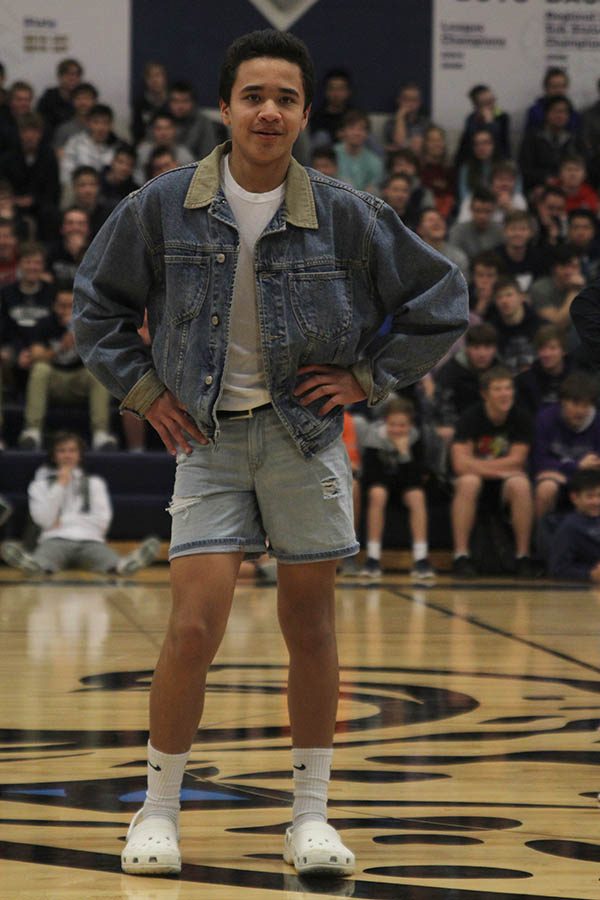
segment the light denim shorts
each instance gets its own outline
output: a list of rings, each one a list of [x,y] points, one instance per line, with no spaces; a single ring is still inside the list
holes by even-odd
[[[340,438],[309,459],[303,458],[272,408],[268,408],[247,419],[221,419],[218,445],[200,445],[192,441],[193,454],[178,454],[173,498],[168,510],[173,518],[169,559],[201,553],[244,552],[250,559],[267,551],[283,563],[301,563],[352,556],[359,551],[353,524],[352,473],[345,446]]]

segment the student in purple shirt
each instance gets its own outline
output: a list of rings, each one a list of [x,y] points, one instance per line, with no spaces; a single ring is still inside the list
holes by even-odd
[[[532,454],[532,468],[535,478],[535,507],[538,520],[558,506],[559,500],[562,506],[567,499],[566,485],[569,479],[577,470],[593,469],[600,472],[600,418],[596,406],[599,389],[598,381],[592,376],[583,372],[573,372],[565,379],[559,390],[560,401],[540,411],[536,419],[534,444]]]

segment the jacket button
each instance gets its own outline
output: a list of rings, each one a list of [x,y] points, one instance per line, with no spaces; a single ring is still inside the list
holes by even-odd
[[[211,323],[214,327],[215,326],[219,325],[220,321],[219,316],[215,314],[211,318]]]
[[[225,260],[225,254],[222,253],[218,253],[215,258],[218,263],[223,263]]]
[[[211,375],[207,375],[204,380],[204,383],[207,385],[211,385],[213,382],[213,376]]]

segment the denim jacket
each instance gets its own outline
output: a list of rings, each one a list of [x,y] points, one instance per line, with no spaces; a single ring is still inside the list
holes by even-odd
[[[264,366],[273,407],[300,451],[309,457],[341,434],[343,417],[341,408],[319,417],[323,399],[303,408],[293,394],[300,365],[330,364],[351,369],[373,406],[395,389],[419,380],[448,350],[467,327],[467,287],[458,269],[405,228],[394,212],[382,201],[299,165],[292,159],[287,173],[284,202],[258,240],[255,250],[256,299]],[[220,159],[230,146],[225,143],[201,161],[162,174],[123,200],[98,233],[80,265],[75,282],[74,324],[77,347],[86,365],[121,402],[121,407],[143,415],[166,387],[184,404],[202,432],[214,443],[219,437],[218,406],[226,360],[233,289],[239,242],[235,220],[220,185]],[[147,308],[152,348],[145,347],[137,333]],[[389,315],[392,327],[384,337],[376,335]]]

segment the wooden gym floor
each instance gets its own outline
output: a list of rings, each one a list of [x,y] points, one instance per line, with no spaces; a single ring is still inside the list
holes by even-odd
[[[338,580],[338,617],[342,686],[329,817],[358,856],[355,877],[330,881],[301,880],[281,859],[282,835],[290,817],[290,743],[285,710],[285,653],[275,619],[275,589],[240,583],[227,635],[210,676],[206,713],[184,782],[182,822],[184,868],[180,877],[144,878],[121,875],[118,859],[130,814],[139,806],[144,790],[147,690],[168,614],[167,566],[157,565],[127,582],[110,582],[83,576],[26,582],[6,568],[0,574],[0,897],[22,900],[239,900],[315,897],[400,898],[415,900],[515,900],[519,898],[600,898],[600,811],[595,797],[600,788],[600,590],[576,585],[500,580],[458,584],[441,575],[432,588],[413,587],[405,573],[393,572],[377,584],[359,578]]]

